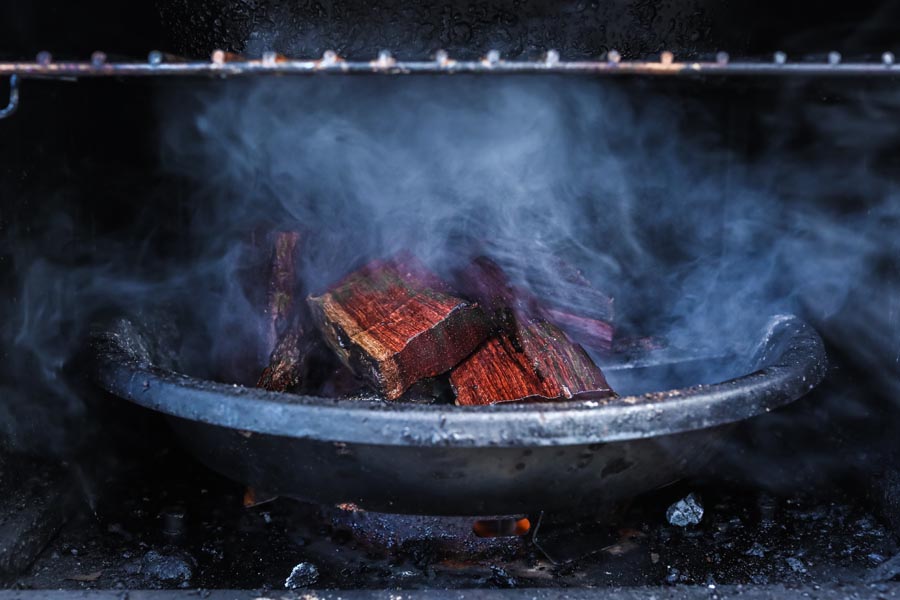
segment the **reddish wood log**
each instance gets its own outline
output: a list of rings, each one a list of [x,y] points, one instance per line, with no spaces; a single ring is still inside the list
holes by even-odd
[[[265,352],[267,356],[276,349],[279,339],[292,324],[293,316],[298,309],[300,295],[297,271],[299,259],[301,236],[299,232],[289,231],[275,233],[273,254],[264,327]]]
[[[532,286],[541,293],[536,293],[512,284],[503,269],[487,257],[479,257],[457,275],[463,290],[485,308],[496,325],[511,333],[514,326],[513,316],[520,319],[540,318],[556,324],[574,340],[596,350],[607,352],[611,350],[614,331],[612,323],[613,309],[613,299],[594,289],[580,273],[571,267],[561,270],[567,283],[560,290],[544,284]]]
[[[309,332],[305,332],[297,319],[281,336],[270,356],[269,364],[262,373],[256,386],[271,391],[278,391],[283,392],[297,390],[305,379],[308,358],[315,348],[317,341]]]
[[[566,268],[560,267],[560,272],[564,274],[563,282],[558,285],[551,285],[545,282],[532,284],[532,291],[535,297],[540,299],[540,308],[542,316],[560,327],[574,340],[592,349],[607,353],[611,352],[614,335],[614,299],[594,288],[577,270],[570,266]]]
[[[549,401],[567,399],[608,399],[616,397],[601,371],[579,345],[572,343],[561,330],[549,322],[538,320],[525,322],[517,320],[516,332],[513,336],[507,331],[502,332],[485,343],[470,357],[451,372],[450,381],[457,395],[456,404],[464,406],[483,405],[504,402]]]
[[[300,255],[301,233],[293,232],[279,232],[275,236],[267,306],[264,327],[265,348],[269,350],[269,362],[256,383],[258,387],[272,391],[284,392],[294,390],[300,386],[307,369],[307,360],[317,342],[305,326],[305,308],[301,300],[300,283],[297,270]]]
[[[560,258],[552,261],[554,277],[537,279],[533,277],[529,280],[529,288],[536,297],[540,298],[543,304],[553,306],[565,312],[611,323],[615,321],[614,299],[595,287],[575,266]]]
[[[446,372],[468,355],[488,336],[490,327],[481,309],[476,305],[454,296],[446,284],[413,257],[403,254],[388,260],[375,261],[347,276],[322,295],[308,298],[314,321],[322,333],[327,344],[336,352],[340,359],[358,375],[365,378],[388,399],[395,400],[419,380]]]
[[[489,258],[482,256],[477,258],[467,267],[457,274],[457,278],[463,291],[478,302],[486,313],[499,326],[512,326],[513,322],[509,320],[510,311],[522,314],[532,312],[533,297],[525,291],[512,285],[503,269]]]
[[[611,323],[601,320],[570,313],[563,309],[547,306],[542,309],[543,316],[560,327],[574,340],[592,349],[597,350],[605,354],[613,349],[614,327]]]

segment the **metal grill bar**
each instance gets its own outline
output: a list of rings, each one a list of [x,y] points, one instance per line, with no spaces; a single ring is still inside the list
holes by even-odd
[[[696,62],[676,62],[669,52],[662,53],[659,61],[619,61],[617,52],[611,51],[607,61],[560,61],[557,53],[550,51],[543,61],[503,61],[493,50],[484,59],[475,61],[457,61],[440,52],[433,61],[397,61],[384,51],[373,61],[345,61],[328,51],[321,59],[307,60],[286,59],[269,54],[260,59],[246,59],[217,50],[210,61],[165,60],[160,52],[151,52],[146,62],[106,62],[103,53],[96,53],[90,62],[56,62],[43,52],[35,62],[0,62],[0,76],[18,75],[22,78],[137,77],[190,76],[230,77],[252,75],[304,75],[320,73],[351,74],[425,74],[482,73],[499,74],[542,73],[662,76],[835,76],[894,77],[900,74],[900,65],[895,64],[893,54],[885,53],[880,62],[841,62],[839,53],[831,52],[826,62],[787,62],[784,53],[775,53],[772,62],[730,62],[723,52],[714,61]]]

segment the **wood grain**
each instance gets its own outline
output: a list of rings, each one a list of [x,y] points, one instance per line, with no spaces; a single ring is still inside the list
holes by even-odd
[[[451,372],[450,380],[457,397],[456,404],[464,406],[484,405],[505,402],[551,401],[578,398],[610,399],[616,396],[601,371],[579,345],[571,342],[559,328],[547,321],[536,320],[527,322],[517,322],[515,334],[503,331],[485,343],[470,357]]]
[[[388,399],[396,399],[419,380],[446,372],[473,351],[489,334],[489,323],[478,306],[453,295],[448,286],[410,254],[401,254],[390,259],[374,261],[347,276],[322,295],[307,298],[315,322],[328,344],[354,373],[366,379]]]

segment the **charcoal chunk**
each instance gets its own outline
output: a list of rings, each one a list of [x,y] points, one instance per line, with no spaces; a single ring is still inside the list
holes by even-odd
[[[318,569],[313,563],[307,562],[301,562],[294,567],[289,575],[286,579],[284,585],[285,589],[301,589],[315,584],[319,577],[319,573]]]
[[[680,527],[699,524],[704,514],[704,509],[698,498],[692,493],[684,498],[674,503],[667,509],[666,516],[670,524]]]

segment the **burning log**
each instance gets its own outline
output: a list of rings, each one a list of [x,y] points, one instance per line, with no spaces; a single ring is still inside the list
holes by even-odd
[[[563,270],[567,284],[562,291],[549,285],[542,284],[533,286],[536,291],[529,291],[521,287],[513,285],[502,268],[487,257],[478,257],[459,274],[463,289],[481,304],[497,325],[510,333],[514,328],[514,315],[525,318],[540,318],[555,324],[576,341],[594,349],[607,353],[611,350],[614,333],[613,320],[613,299],[594,289],[581,274],[570,267]]]
[[[419,380],[446,372],[472,352],[489,335],[489,324],[478,306],[454,296],[446,284],[413,257],[403,254],[387,260],[374,261],[343,279],[322,295],[308,298],[314,321],[324,336],[326,342],[337,354],[343,363],[369,382],[388,399],[395,400]]]
[[[457,396],[456,403],[463,406],[482,405],[504,402],[545,401],[564,399],[611,398],[615,396],[601,371],[579,345],[571,342],[561,330],[551,323],[542,320],[524,321],[516,317],[516,327],[514,335],[505,330],[485,343],[470,357],[452,371],[450,379]]]
[[[315,339],[305,331],[302,315],[302,304],[299,300],[299,281],[296,273],[301,236],[298,232],[279,232],[275,238],[265,326],[265,338],[266,348],[269,353],[269,363],[262,373],[256,386],[271,391],[288,391],[299,386],[303,377],[307,358],[315,344]]]

